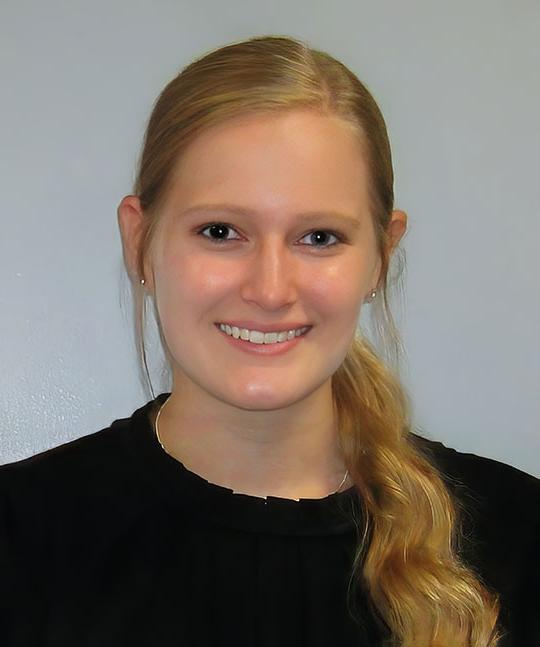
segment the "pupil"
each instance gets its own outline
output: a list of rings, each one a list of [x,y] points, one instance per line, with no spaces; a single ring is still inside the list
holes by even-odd
[[[327,235],[327,233],[323,231],[317,231],[312,233],[312,236],[316,238],[316,242],[320,243],[322,242],[326,242],[325,239]]]
[[[226,238],[226,233],[227,227],[223,225],[219,224],[215,224],[210,227],[210,232],[212,236],[218,231],[222,233],[224,238],[225,236]],[[222,236],[218,236],[219,239]]]

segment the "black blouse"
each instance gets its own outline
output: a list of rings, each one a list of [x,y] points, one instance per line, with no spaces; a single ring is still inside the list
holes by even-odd
[[[205,480],[165,453],[155,437],[149,414],[169,396],[165,392],[124,419],[116,420],[110,427],[16,463],[0,466],[0,644],[5,647],[166,647],[173,646],[298,647],[352,647],[383,645],[389,633],[360,587],[354,587],[347,606],[347,591],[361,520],[360,505],[354,488],[319,499],[262,498],[238,493]],[[503,463],[450,449],[439,442],[413,437],[442,470],[449,487],[467,504],[466,541],[462,555],[487,585],[501,593],[503,605],[502,622],[507,634],[503,647],[540,647],[539,542],[540,480]]]

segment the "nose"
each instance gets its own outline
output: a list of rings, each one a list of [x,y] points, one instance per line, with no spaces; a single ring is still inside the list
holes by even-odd
[[[297,298],[297,269],[295,260],[287,247],[277,240],[267,240],[255,249],[246,264],[245,273],[241,290],[241,295],[245,301],[255,303],[265,310],[277,310],[295,302]]]

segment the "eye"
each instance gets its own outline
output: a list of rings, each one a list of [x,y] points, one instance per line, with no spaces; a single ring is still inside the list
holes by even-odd
[[[312,241],[316,240],[319,243],[325,242],[328,238],[328,236],[333,236],[337,241],[326,245],[322,244],[318,244],[311,246],[322,248],[327,248],[335,246],[343,241],[342,237],[338,234],[327,230],[316,230],[307,234],[302,238],[311,237]]]
[[[206,238],[215,244],[220,245],[233,240],[239,240],[239,238],[230,238],[226,235],[228,231],[235,231],[233,227],[226,223],[215,222],[206,225],[198,230],[197,234]],[[307,243],[307,246],[321,249],[325,249],[336,246],[345,241],[345,237],[335,232],[327,230],[315,230],[303,236],[301,240],[309,237],[314,244]],[[333,237],[337,240],[326,245],[329,236]],[[203,233],[208,230],[210,235]]]
[[[225,237],[227,230],[234,230],[231,226],[225,223],[211,223],[198,230],[198,234],[203,236],[207,238],[213,243],[217,244],[221,244],[230,240],[236,240]],[[211,236],[207,236],[202,233],[207,230],[211,230],[212,234],[220,237],[214,238]]]

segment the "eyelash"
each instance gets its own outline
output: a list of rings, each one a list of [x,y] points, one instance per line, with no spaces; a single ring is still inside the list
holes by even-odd
[[[332,235],[337,239],[337,241],[328,245],[307,245],[308,247],[312,247],[316,249],[329,249],[348,241],[345,236],[334,231],[323,229],[315,229],[302,236],[302,238],[316,232],[320,232]],[[197,230],[197,234],[202,236],[214,244],[221,245],[228,242],[232,242],[237,239],[214,239],[208,236],[203,235],[204,231],[215,225],[220,225],[229,229],[236,231],[232,225],[224,222],[212,222],[203,226]]]

